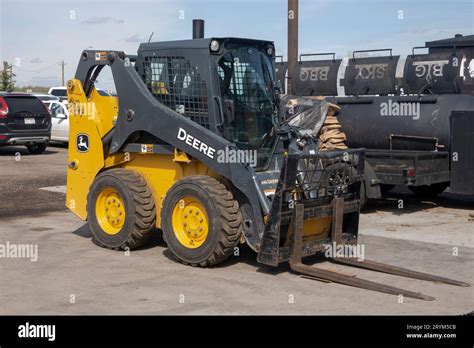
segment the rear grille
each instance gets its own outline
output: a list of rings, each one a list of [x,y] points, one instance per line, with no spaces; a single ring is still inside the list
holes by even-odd
[[[200,73],[196,67],[191,66],[190,62],[183,57],[175,56],[155,56],[153,57],[146,57],[143,63],[144,73],[143,79],[148,88],[155,97],[163,104],[169,108],[189,118],[204,127],[209,128],[207,87],[205,81],[201,79]]]

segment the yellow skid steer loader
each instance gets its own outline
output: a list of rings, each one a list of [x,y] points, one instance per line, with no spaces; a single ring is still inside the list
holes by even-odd
[[[286,106],[281,103],[274,75],[274,44],[267,41],[233,38],[199,39],[141,44],[136,57],[114,50],[87,50],[82,53],[75,77],[67,83],[70,123],[66,204],[80,219],[87,220],[96,243],[110,249],[135,248],[143,244],[156,228],[161,229],[168,247],[181,263],[203,267],[216,265],[230,256],[239,242],[245,243],[256,252],[259,263],[275,266],[289,260],[292,270],[316,278],[393,294],[428,300],[433,297],[302,264],[302,258],[324,251],[329,244],[357,245],[361,182],[364,171],[364,150],[320,151],[316,134],[283,118]],[[465,283],[368,261],[360,261],[333,256],[331,261],[415,278],[461,285]],[[118,98],[100,95],[93,85],[105,66],[110,66]]]

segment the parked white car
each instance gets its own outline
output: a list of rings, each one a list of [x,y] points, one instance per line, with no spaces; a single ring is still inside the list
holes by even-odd
[[[49,89],[48,94],[50,94],[59,97],[60,101],[67,100],[67,88],[64,86],[60,86],[58,87],[53,87]]]
[[[65,104],[58,101],[47,101],[45,103],[50,111],[51,115],[52,130],[51,131],[51,141],[55,141],[67,143],[69,140],[69,115],[67,107]]]
[[[66,101],[67,99],[67,88],[64,86],[59,86],[57,87],[53,87],[49,89],[48,94],[50,94],[59,97],[61,101]],[[105,91],[106,90],[100,88],[96,88],[97,92],[102,96],[110,96],[110,94]]]

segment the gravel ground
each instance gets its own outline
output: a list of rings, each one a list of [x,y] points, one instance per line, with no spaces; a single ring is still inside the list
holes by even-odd
[[[0,193],[3,198],[0,207],[0,243],[29,244],[38,246],[38,260],[7,258],[0,259],[0,314],[460,314],[474,311],[474,287],[460,287],[432,283],[330,264],[313,260],[320,267],[342,271],[349,274],[434,296],[436,300],[430,302],[406,298],[401,303],[396,296],[303,278],[291,272],[286,264],[275,269],[259,266],[252,251],[242,245],[239,254],[218,267],[207,269],[189,267],[177,263],[162,241],[159,231],[150,244],[129,254],[103,249],[93,244],[88,226],[64,208],[65,194],[40,190],[40,188],[65,184],[67,148],[51,146],[44,155],[30,155],[21,148],[0,148]],[[360,229],[360,243],[365,246],[365,258],[474,283],[473,227],[474,197],[466,197],[445,193],[433,201],[419,202],[405,189],[393,191],[387,198],[372,203],[361,216]],[[404,209],[397,209],[400,198],[404,204]],[[15,152],[21,153],[20,161],[15,160]]]

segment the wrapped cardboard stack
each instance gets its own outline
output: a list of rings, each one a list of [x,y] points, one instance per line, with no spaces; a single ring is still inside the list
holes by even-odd
[[[346,142],[346,134],[341,130],[341,126],[336,116],[341,109],[338,105],[326,101],[324,96],[311,96],[303,97],[287,96],[286,101],[286,109],[287,119],[290,125],[294,125],[300,127],[313,130],[313,137],[317,137],[320,141],[320,150],[323,151],[348,149]]]
[[[341,126],[336,116],[340,109],[340,107],[330,102],[326,118],[321,129],[319,133],[320,146],[321,151],[336,150],[342,150],[348,148],[345,142],[346,141],[346,137],[345,133],[341,131]]]

